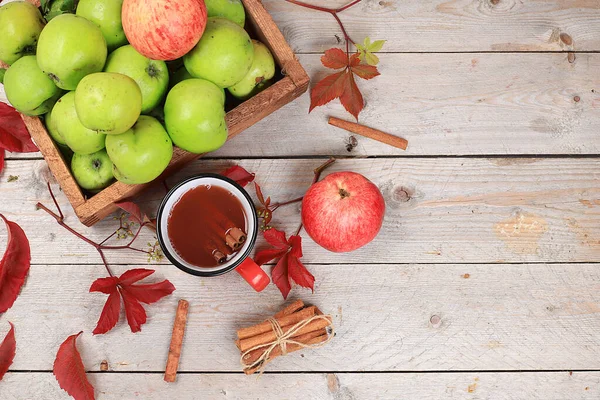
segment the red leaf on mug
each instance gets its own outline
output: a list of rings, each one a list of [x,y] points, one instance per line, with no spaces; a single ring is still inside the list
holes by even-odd
[[[60,346],[56,356],[53,367],[53,373],[61,388],[77,400],[94,400],[94,388],[89,382],[86,375],[84,366],[79,352],[76,345],[76,339],[80,336],[82,332],[68,337]]]
[[[16,351],[16,343],[14,331],[14,325],[9,321],[10,327],[9,331],[0,345],[0,381],[8,370],[13,361]]]
[[[9,309],[14,303],[24,283],[30,267],[30,262],[31,258],[29,241],[21,227],[17,224],[8,220],[0,213],[0,217],[4,220],[8,233],[8,242],[6,251],[0,263],[0,314]]]
[[[242,167],[238,165],[234,165],[226,170],[220,174],[238,183],[240,186],[245,187],[246,185],[254,180],[255,176],[253,173],[250,173]]]

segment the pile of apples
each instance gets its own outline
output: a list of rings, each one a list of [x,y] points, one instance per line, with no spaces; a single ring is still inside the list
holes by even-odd
[[[225,97],[244,100],[268,86],[275,74],[275,64],[272,54],[264,44],[252,39],[244,29],[245,11],[240,0],[80,0],[74,13],[60,13],[61,5],[46,21],[37,7],[25,1],[14,1],[0,7],[0,60],[10,65],[4,76],[5,93],[10,103],[23,114],[44,117],[47,130],[64,154],[72,152],[71,170],[80,187],[92,193],[107,187],[116,179],[127,184],[140,184],[152,181],[162,173],[172,159],[173,145],[197,154],[215,151],[226,142]]]

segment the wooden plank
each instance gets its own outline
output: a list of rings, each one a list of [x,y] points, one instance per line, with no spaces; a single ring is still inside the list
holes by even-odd
[[[146,400],[173,398],[180,400],[194,400],[199,398],[220,399],[317,399],[322,400],[383,399],[509,399],[572,400],[595,399],[600,388],[600,372],[540,372],[536,373],[493,373],[363,374],[354,373],[334,374],[266,374],[258,378],[228,374],[188,374],[178,376],[177,384],[164,383],[159,374],[92,374],[88,377],[95,387],[97,398],[101,400],[142,398]],[[70,399],[68,395],[60,389],[51,373],[27,372],[23,373],[8,373],[1,384],[5,400],[39,399]]]
[[[574,63],[569,63],[567,54],[535,54],[381,54],[381,76],[368,82],[358,81],[368,105],[360,116],[360,123],[409,139],[408,151],[399,150],[372,140],[355,136],[359,144],[349,153],[347,149],[350,134],[327,124],[327,117],[331,115],[350,120],[350,116],[337,101],[316,109],[308,116],[309,98],[307,94],[249,128],[208,157],[247,157],[321,155],[360,156],[390,155],[399,156],[409,155],[554,154],[600,154],[600,90],[600,54],[577,54]],[[299,59],[315,82],[328,72],[320,63],[319,55],[302,55]]]
[[[292,298],[301,298],[333,316],[337,337],[323,348],[298,352],[271,362],[268,371],[404,371],[541,370],[600,369],[600,264],[543,264],[359,265],[310,265],[310,269],[316,278],[315,293],[299,288],[293,289]],[[2,318],[0,336],[8,330],[7,320],[15,324],[18,347],[13,370],[50,370],[59,344],[69,335],[84,330],[79,342],[86,368],[96,371],[105,359],[112,371],[164,371],[178,298],[185,298],[190,304],[186,334],[180,361],[180,372],[240,371],[239,352],[234,344],[236,329],[262,320],[283,306],[284,301],[274,284],[258,295],[235,273],[216,278],[199,278],[188,275],[171,266],[160,266],[148,282],[168,278],[177,288],[174,294],[146,308],[149,320],[140,333],[132,334],[124,321],[106,335],[91,336],[107,296],[100,293],[87,293],[92,281],[107,275],[102,265],[33,265],[26,285],[15,304]],[[112,268],[117,275],[134,266],[121,266]]]
[[[364,37],[369,36],[373,39],[386,39],[385,52],[450,52],[473,51],[563,51],[574,49],[581,51],[600,51],[600,3],[595,0],[537,0],[527,1],[505,0],[436,0],[420,2],[393,0],[384,1],[367,0],[339,14],[353,40],[362,42]],[[343,35],[331,15],[309,10],[278,0],[262,0],[296,53],[321,52],[328,48],[341,45],[336,36],[343,40]],[[328,7],[337,7],[347,4],[349,0],[309,0],[306,2]],[[570,46],[560,39],[560,34],[568,34],[572,40]]]
[[[351,258],[352,262],[369,263],[380,260],[391,263],[498,262],[600,262],[600,159],[594,158],[511,158],[467,159],[460,158],[398,159],[340,159],[328,172],[348,170],[362,173],[381,188],[387,203],[386,215],[382,231],[373,243],[348,255],[331,253],[317,246],[304,234],[304,261],[308,263],[337,263]],[[98,256],[89,245],[75,238],[55,223],[53,219],[34,207],[39,200],[50,207],[51,201],[44,183],[49,175],[43,161],[9,161],[0,181],[0,211],[21,224],[32,242],[33,263],[97,263]],[[219,172],[236,163],[255,173],[265,195],[272,196],[273,201],[284,201],[302,196],[312,180],[312,172],[324,159],[270,160],[259,159],[238,161],[198,160],[166,181],[171,186],[187,177],[205,172]],[[99,241],[113,232],[117,224],[110,217],[90,230],[78,223],[64,196],[54,186],[68,222],[91,238]],[[299,205],[292,205],[276,211],[273,226],[292,233],[300,223]],[[152,215],[166,192],[160,183],[139,198],[138,203]],[[118,263],[145,263],[146,255],[132,252],[108,253],[109,260]],[[141,247],[154,238],[148,233],[140,241]],[[10,174],[19,177],[16,182],[6,182]],[[264,248],[264,242],[259,241],[258,248]]]

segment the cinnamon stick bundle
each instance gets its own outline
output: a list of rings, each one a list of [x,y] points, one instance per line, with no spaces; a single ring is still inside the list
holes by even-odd
[[[312,347],[317,347],[326,343],[332,338],[333,328],[331,316],[325,316],[316,306],[305,306],[301,300],[297,300],[278,312],[271,318],[258,324],[249,327],[238,329],[237,334],[238,338],[235,343],[241,353],[241,360],[245,374],[251,374],[262,368],[269,362],[275,358],[285,354]]]

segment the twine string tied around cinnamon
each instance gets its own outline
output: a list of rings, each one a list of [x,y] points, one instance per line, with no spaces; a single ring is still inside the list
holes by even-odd
[[[244,369],[249,368],[254,368],[260,365],[260,374],[262,374],[266,365],[270,360],[269,356],[273,350],[279,346],[283,355],[287,355],[287,345],[292,344],[297,345],[303,348],[318,348],[323,346],[331,341],[335,333],[331,315],[315,315],[297,323],[288,330],[284,332],[281,326],[275,318],[268,318],[276,335],[276,339],[271,342],[255,346],[249,349],[242,354],[240,360]],[[317,319],[325,319],[330,322],[329,326],[330,330],[327,339],[321,342],[313,344],[307,344],[293,340],[293,336],[297,334],[301,329]],[[251,352],[262,348],[266,348],[259,358],[248,365],[243,359]]]

